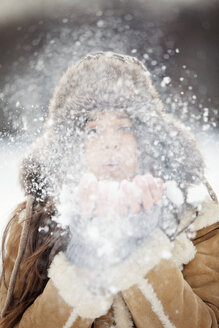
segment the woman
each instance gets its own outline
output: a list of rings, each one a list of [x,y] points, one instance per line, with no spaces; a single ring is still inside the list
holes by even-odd
[[[155,327],[199,328],[217,327],[219,316],[219,303],[218,225],[219,211],[216,197],[204,177],[204,163],[193,137],[177,121],[162,112],[162,104],[144,66],[135,58],[109,52],[97,52],[84,57],[64,74],[50,104],[50,112],[44,135],[37,142],[23,161],[21,169],[21,182],[28,200],[17,208],[5,232],[3,240],[3,270],[1,284],[2,327],[74,327]],[[200,185],[207,186],[212,197],[202,202],[194,195],[193,189]]]

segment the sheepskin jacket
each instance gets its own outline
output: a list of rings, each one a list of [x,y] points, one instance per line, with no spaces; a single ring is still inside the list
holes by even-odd
[[[153,257],[149,266],[145,261],[148,246],[143,246],[133,254],[133,259],[127,263],[119,264],[116,270],[117,281],[115,283],[120,291],[114,295],[105,311],[101,316],[94,318],[94,313],[98,313],[100,304],[95,304],[95,296],[93,299],[92,306],[86,309],[86,301],[76,313],[71,302],[77,307],[83,292],[77,282],[68,277],[70,265],[62,253],[56,255],[49,270],[49,280],[41,295],[37,297],[32,305],[24,312],[20,322],[16,324],[15,328],[94,328],[108,328],[112,327],[123,328],[162,328],[214,328],[218,327],[219,315],[219,205],[209,200],[203,203],[201,211],[195,221],[190,227],[189,239],[188,234],[183,233],[174,241],[174,246],[171,250],[171,258],[156,258],[156,247],[168,250],[169,241],[162,233],[157,231],[155,236],[159,243],[153,245],[153,239],[150,246],[153,250]],[[7,286],[17,254],[19,240],[22,229],[22,217],[13,223],[7,243],[6,264],[6,284]],[[19,289],[23,266],[21,262],[20,271],[16,282],[14,297],[19,294]],[[1,308],[4,303],[7,291],[4,282],[1,287]],[[60,280],[60,268],[66,273]],[[70,302],[65,296],[66,293],[70,294]],[[82,313],[84,318],[80,317],[77,313]],[[127,279],[124,285],[124,275]],[[193,213],[187,212],[188,217]]]

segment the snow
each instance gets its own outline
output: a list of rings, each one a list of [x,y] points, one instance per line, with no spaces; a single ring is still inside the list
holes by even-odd
[[[165,76],[161,82],[161,87],[166,87],[169,83],[170,85],[171,79],[171,78],[167,76]]]
[[[188,187],[187,202],[188,203],[194,205],[196,205],[200,203],[205,199],[207,194],[206,187],[202,184],[201,184],[197,186],[193,186],[189,188]]]
[[[68,248],[67,253],[69,260],[74,259],[74,264],[79,267],[100,270],[111,267],[127,258],[136,246],[136,240],[133,241],[133,234],[142,237],[142,232],[144,229],[135,218],[123,218],[119,217],[114,220],[109,217],[105,218],[97,218],[91,221],[82,222],[83,227],[77,223],[77,228],[80,232],[80,239],[75,238],[75,243]],[[28,148],[28,145],[19,144],[1,143],[0,154],[0,196],[1,198],[0,211],[1,218],[0,231],[1,234],[12,212],[18,203],[24,200],[24,196],[20,189],[18,182],[18,165],[21,158]],[[219,159],[217,134],[210,138],[205,134],[205,138],[200,137],[202,149],[207,165],[207,174],[209,181],[216,192],[219,192],[219,172],[218,174]],[[74,216],[72,197],[72,193],[69,192],[68,186],[64,186],[61,195],[61,201],[58,208],[61,216],[55,218],[62,226],[74,224],[71,220]],[[165,183],[168,198],[178,207],[183,203],[182,193],[173,180]],[[106,181],[100,182],[100,190],[109,189],[114,199],[118,196],[122,185],[127,184],[133,188],[133,184],[127,181],[123,181],[120,185],[116,182]],[[192,188],[190,188],[187,201],[195,205],[203,199],[205,193],[202,185]],[[172,256],[168,250],[163,249],[161,252],[161,258],[168,259]],[[87,179],[92,182],[96,179],[94,175],[88,174]],[[103,279],[97,275],[95,282],[101,285]],[[48,227],[39,227],[39,231],[48,232]],[[83,245],[84,239],[89,245],[89,249]],[[154,223],[154,218],[152,217],[152,222]],[[140,225],[135,230],[136,225]],[[135,192],[138,193],[137,187]],[[149,223],[151,230],[152,225]],[[113,286],[109,286],[113,290]],[[150,262],[150,257],[147,261]]]
[[[69,226],[72,236],[67,252],[68,258],[79,266],[100,269],[119,263],[129,255],[131,254],[134,249],[148,237],[148,232],[153,230],[157,225],[158,220],[159,208],[152,211],[147,215],[141,214],[137,215],[133,214],[126,216],[121,216],[115,211],[115,207],[120,196],[123,192],[124,185],[135,193],[136,197],[140,197],[140,189],[135,183],[125,180],[119,182],[107,180],[98,181],[96,191],[97,197],[101,197],[102,193],[107,195],[104,214],[96,216],[92,215],[92,209],[88,212],[81,214],[77,200],[78,190],[81,186],[75,188],[73,183],[65,184],[62,188],[61,195],[57,206],[58,214],[53,219],[64,227]],[[93,174],[85,174],[80,181],[84,182],[97,180]]]
[[[182,205],[184,201],[183,195],[181,191],[178,187],[175,181],[167,181],[164,185],[164,189],[166,192],[167,198],[173,203],[178,206]]]
[[[2,232],[13,210],[14,210],[18,203],[24,201],[24,195],[20,188],[18,181],[18,166],[20,160],[28,148],[28,145],[23,144],[15,145],[8,144],[7,142],[1,142],[0,147],[0,200],[1,198],[0,207],[0,215],[1,219],[0,228],[0,232]],[[206,163],[206,177],[219,197],[219,173],[218,169],[219,165],[219,146],[218,135],[215,134],[211,136],[206,135],[198,136],[202,150]],[[189,202],[195,202],[203,199],[205,193],[202,185],[197,187],[190,189],[189,198]],[[180,197],[176,200],[180,201]]]
[[[120,17],[110,17],[104,16],[99,12],[95,27],[88,30],[87,25],[82,27],[73,33],[67,18],[62,19],[63,26],[59,29],[60,34],[55,36],[52,30],[47,35],[48,41],[37,55],[27,62],[27,69],[20,75],[16,75],[12,69],[10,73],[10,78],[3,91],[3,97],[10,102],[5,108],[6,113],[11,100],[19,114],[19,119],[12,115],[13,125],[34,138],[38,135],[41,130],[47,114],[40,110],[41,106],[46,103],[51,90],[66,67],[66,63],[70,64],[83,54],[96,48],[102,49],[103,40],[111,48],[123,53],[130,53],[137,57],[141,57],[138,48],[138,42],[139,30],[135,35],[134,30],[127,32],[129,30]],[[132,189],[137,198],[141,196],[138,187],[125,179],[121,184],[110,181],[101,181],[98,186],[98,194],[105,192],[110,193],[108,217],[103,220],[97,219],[89,223],[89,214],[84,222],[80,222],[77,205],[75,201],[75,193],[77,193],[74,183],[67,183],[63,185],[57,207],[59,215],[54,218],[61,226],[74,226],[80,230],[80,237],[85,240],[89,240],[91,246],[90,253],[91,262],[90,266],[94,265],[95,256],[103,258],[107,256],[114,261],[120,260],[128,255],[131,243],[129,238],[135,235],[143,239],[142,231],[147,228],[149,232],[158,222],[158,213],[150,213],[149,217],[151,221],[145,226],[140,225],[136,218],[117,218],[112,221],[110,204],[121,196],[123,188]],[[151,75],[159,87],[158,91],[163,92],[164,100],[164,105],[168,105],[168,110],[176,114],[192,127],[195,120],[203,132],[198,136],[207,165],[207,174],[209,181],[215,189],[219,191],[218,167],[219,163],[218,144],[218,134],[210,136],[210,129],[217,123],[209,119],[210,111],[206,106],[196,115],[190,109],[191,103],[201,107],[201,101],[193,92],[192,80],[182,76],[178,79],[186,84],[189,93],[184,89],[185,99],[178,97],[172,88],[172,77],[166,75],[166,67],[163,63],[162,57],[166,60],[174,54],[179,53],[179,49],[173,46],[163,49],[151,37],[152,42],[147,42],[147,52],[143,56],[143,63],[147,61]],[[25,152],[28,146],[21,143],[16,143],[12,135],[9,142],[1,142],[0,157],[0,179],[1,183],[0,190],[1,202],[0,207],[1,221],[0,230],[2,231],[11,213],[18,203],[24,200],[24,196],[20,189],[18,182],[18,168],[19,160]],[[165,168],[166,154],[162,153],[162,141],[168,136],[163,133],[162,124],[158,123],[138,133],[138,137],[144,139],[145,148],[149,154],[150,161],[154,156]],[[176,181],[169,180],[165,183],[164,188],[168,200],[167,205],[169,212],[173,212],[173,208],[180,208],[184,201],[183,194]],[[180,155],[179,146],[173,142],[180,139],[177,128],[167,132],[171,140],[167,146],[170,163],[176,154]],[[203,185],[195,188],[190,188],[187,201],[195,205],[204,199]],[[114,20],[118,31],[123,32],[125,38],[135,41],[131,43],[132,48],[127,49],[127,43],[122,42],[119,34],[108,29]],[[47,83],[41,83],[38,77],[39,71],[53,72],[52,79],[48,76]],[[125,254],[118,254],[118,250],[121,240],[121,232],[124,236]],[[186,164],[186,158],[178,155],[177,160],[181,164],[180,168],[183,176],[183,169]],[[175,226],[170,226],[171,216],[163,226],[164,230],[169,227],[169,231],[174,232]],[[87,181],[95,181],[96,177],[88,173]],[[159,27],[153,35],[160,39]],[[147,122],[144,111],[142,114],[142,122]],[[47,125],[52,128],[54,124],[51,118]],[[68,158],[64,160],[58,148],[57,151],[64,162],[63,167]],[[40,41],[36,38],[32,43],[33,47]],[[49,227],[40,227],[39,231],[46,231]],[[70,181],[74,181],[74,175],[67,177]],[[155,141],[149,138],[156,132]],[[165,180],[172,178],[169,173],[165,176]],[[75,44],[75,51],[72,55],[72,44]],[[58,165],[54,164],[54,171],[58,171]],[[91,42],[93,34],[95,34],[95,41]],[[34,90],[33,97],[27,96]],[[144,160],[148,160],[148,157],[144,153]],[[105,40],[106,31],[110,31],[108,35]],[[108,266],[115,262],[104,263]],[[66,37],[72,42],[66,43]],[[131,20],[131,16],[126,18],[127,21]],[[8,96],[13,88],[12,96]],[[83,44],[88,44],[88,47],[83,47]],[[148,138],[142,133],[148,133]],[[123,87],[118,83],[117,88]],[[175,172],[179,169],[176,164]],[[154,32],[152,28],[147,32]],[[176,172],[174,179],[178,178]],[[58,69],[53,69],[56,64]],[[163,255],[168,258],[168,253]],[[47,74],[39,74],[43,77]],[[151,38],[148,33],[147,39]],[[23,91],[28,89],[27,94]],[[186,65],[182,67],[187,70]],[[132,107],[129,114],[132,114]],[[84,227],[85,222],[88,228]],[[33,107],[37,113],[33,112]],[[68,150],[68,145],[64,144]],[[133,229],[137,224],[137,229]]]

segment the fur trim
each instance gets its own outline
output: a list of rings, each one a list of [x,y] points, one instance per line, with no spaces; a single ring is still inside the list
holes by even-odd
[[[77,269],[68,261],[65,255],[62,252],[56,255],[51,265],[49,270],[48,275],[52,280],[60,295],[65,301],[68,304],[74,308],[74,313],[83,318],[90,318],[94,319],[100,316],[106,314],[111,305],[113,300],[112,296],[96,295],[89,290],[85,285],[83,281],[79,277],[80,273],[76,273]]]
[[[177,231],[179,232],[184,230],[194,232],[211,225],[219,221],[219,204],[215,202],[210,198],[209,194],[206,194],[203,199],[198,199],[192,203],[191,202],[192,206],[188,204],[188,208],[187,209],[182,216]]]
[[[157,228],[149,239],[142,245],[128,258],[118,265],[101,271],[90,273],[84,278],[85,282],[80,279],[80,272],[77,272],[78,269],[71,263],[67,259],[63,253],[59,253],[55,258],[49,270],[49,277],[51,277],[55,285],[59,290],[60,294],[65,300],[69,304],[74,307],[77,306],[81,315],[86,314],[86,317],[97,317],[103,314],[104,308],[100,309],[99,305],[95,307],[94,297],[93,292],[87,289],[86,282],[90,284],[93,278],[98,276],[99,282],[103,277],[103,285],[100,286],[106,295],[117,294],[120,290],[125,290],[141,281],[150,270],[159,263],[161,259],[166,259],[170,258],[180,267],[181,265],[189,263],[194,257],[196,253],[196,248],[186,235],[185,233],[181,234],[175,241],[174,243],[169,241],[165,234],[158,229]],[[110,300],[103,298],[103,305],[107,307]],[[101,301],[101,296],[97,297],[96,304]],[[100,310],[101,314],[94,316],[95,311],[97,311]],[[83,293],[86,301],[79,299]],[[86,308],[90,306],[89,315],[86,312]],[[65,274],[65,280],[63,280],[63,274]],[[70,296],[73,292],[74,297]],[[88,305],[91,301],[92,306]]]
[[[76,312],[74,311],[76,310],[73,310],[70,315],[67,321],[63,327],[64,328],[71,328],[74,323],[76,320],[78,316]]]
[[[201,229],[209,226],[217,222],[219,222],[219,204],[212,201],[207,201],[209,202],[204,202],[201,206],[198,216],[194,223],[191,226],[190,224],[190,229],[192,232],[197,231]]]
[[[121,293],[119,293],[115,296],[113,304],[114,315],[114,319],[116,323],[116,327],[119,328],[132,328],[133,326],[133,322],[129,310],[122,297]]]
[[[201,229],[209,226],[219,221],[219,205],[211,200],[208,196],[202,204],[198,206],[199,211],[197,217],[195,212],[195,208],[188,210],[182,218],[178,229],[180,230],[184,228],[184,227],[188,227],[188,233],[181,233],[176,239],[174,243],[174,247],[172,253],[172,257],[174,261],[179,267],[182,265],[187,264],[194,258],[196,253],[196,249],[189,237],[195,237],[194,233]],[[194,223],[190,224],[190,222],[195,218]]]
[[[113,286],[114,294],[122,290],[125,290],[137,283],[156,265],[164,258],[170,258],[171,256],[172,245],[166,235],[158,229],[156,229],[143,245],[142,245],[128,258],[118,265],[105,270],[104,273],[104,285],[109,292]]]
[[[178,236],[174,243],[174,247],[172,253],[172,258],[173,260],[176,264],[179,267],[184,264],[188,264],[195,256],[196,252],[196,249],[191,240],[189,240],[185,233],[183,233],[179,236]]]
[[[79,272],[79,269],[67,260],[66,256],[62,253],[56,255],[49,270],[48,275],[53,281],[60,294],[67,303],[75,308],[79,316],[90,318],[95,318],[106,313],[110,306],[112,301],[112,296],[95,295],[91,290],[93,282],[95,283],[98,276],[98,282],[104,281],[103,282],[100,289],[104,295],[108,295],[117,294],[120,290],[125,290],[137,283],[162,259],[171,257],[171,253],[172,245],[164,233],[157,229],[156,229],[151,237],[147,240],[145,244],[139,247],[133,254],[119,265],[101,271],[93,272],[86,272],[85,269]],[[84,275],[83,280],[80,277],[82,273]],[[96,292],[96,286],[94,285],[94,289]]]
[[[172,324],[169,318],[164,312],[164,310],[162,304],[158,298],[152,286],[147,280],[148,279],[142,279],[138,284],[138,286],[141,291],[146,299],[149,300],[152,306],[152,310],[156,313],[164,328],[176,328],[176,326]]]

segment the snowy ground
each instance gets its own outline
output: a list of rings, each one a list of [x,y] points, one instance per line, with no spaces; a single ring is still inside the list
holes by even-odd
[[[18,170],[19,162],[26,150],[28,146],[10,146],[10,147],[6,144],[1,144],[0,148],[0,214],[1,221],[0,222],[0,232],[1,234],[9,218],[11,213],[14,209],[18,203],[24,200],[24,196],[20,188],[18,181]],[[202,151],[206,161],[206,174],[212,186],[215,190],[219,197],[219,169],[218,171],[219,163],[219,136],[218,134],[213,137],[209,138],[203,137],[199,137],[200,142],[202,149]]]

